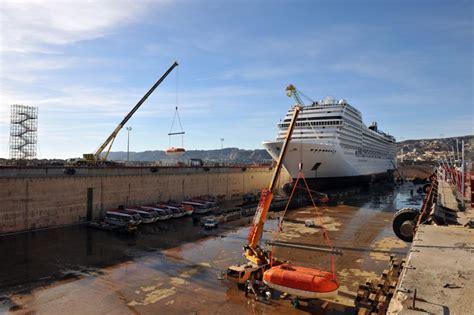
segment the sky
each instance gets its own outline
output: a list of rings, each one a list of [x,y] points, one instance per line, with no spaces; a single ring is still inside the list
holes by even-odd
[[[131,151],[163,150],[171,146],[181,146],[181,137],[168,137],[177,105],[185,133],[183,146],[187,149],[214,149],[222,146],[249,149],[261,148],[262,141],[276,139],[276,125],[294,101],[286,96],[285,87],[291,83],[314,100],[330,96],[344,99],[361,111],[366,125],[377,120],[379,128],[400,140],[457,136],[473,134],[474,119],[473,82],[474,4],[470,1],[446,0],[362,1],[277,1],[230,0],[226,1],[136,1],[113,0],[91,1],[1,0],[0,13],[0,157],[8,157],[10,104],[30,105],[39,107],[38,136],[38,158],[66,158],[94,152],[129,111],[176,59],[179,65],[148,99],[129,122]],[[115,142],[112,151],[126,151],[127,133],[124,127]]]

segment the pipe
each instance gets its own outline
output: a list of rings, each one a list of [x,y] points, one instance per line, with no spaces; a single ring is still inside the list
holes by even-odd
[[[342,250],[338,249],[335,249],[320,247],[308,245],[304,245],[288,243],[276,241],[270,242],[272,241],[270,241],[266,242],[267,245],[283,247],[294,248],[323,252],[326,252],[331,253],[335,255],[341,255],[343,254]]]

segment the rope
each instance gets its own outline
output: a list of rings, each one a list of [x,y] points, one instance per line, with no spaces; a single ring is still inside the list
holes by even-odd
[[[181,136],[181,147],[184,147],[184,134],[183,129],[178,110],[178,105],[179,85],[179,67],[176,72],[176,91],[175,96],[176,94],[175,101],[175,111],[173,119],[169,133],[168,132],[169,138],[169,146],[171,146],[171,136],[180,134]],[[173,134],[173,128],[177,117],[180,129],[180,132],[176,134]]]
[[[323,232],[323,237],[326,243],[331,249],[332,251],[334,250],[332,241],[330,240],[329,235],[327,230],[324,226],[324,221],[320,213],[317,208],[313,198],[311,194],[309,193],[310,198],[314,208],[321,223],[321,225]],[[333,279],[336,279],[335,264],[335,256],[333,253],[331,256],[331,267],[332,271]],[[305,175],[301,173],[304,182],[307,189],[309,191],[309,187],[306,180],[304,176]]]
[[[320,222],[323,233],[323,239],[326,244],[332,251],[334,250],[333,243],[330,238],[323,219],[315,203],[315,202],[303,173],[300,168],[298,175],[287,203],[284,210],[283,214],[278,223],[279,233],[283,231],[283,221],[297,186],[300,179],[302,179],[304,183],[314,209],[316,210],[316,213]],[[334,281],[336,279],[335,262],[335,255],[331,253],[331,270]],[[274,256],[274,247],[272,247],[271,255]]]
[[[184,134],[180,118],[178,110],[178,108],[176,105],[175,112],[175,113],[170,130],[168,136],[169,134],[169,141],[171,146],[171,136],[173,136],[172,131],[177,117],[179,125],[181,134],[182,146],[183,148],[184,144]]]

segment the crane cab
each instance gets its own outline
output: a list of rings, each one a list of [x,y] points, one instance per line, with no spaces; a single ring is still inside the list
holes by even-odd
[[[226,274],[227,279],[229,279],[235,282],[239,285],[243,285],[253,276],[256,280],[261,280],[263,276],[263,271],[266,265],[256,265],[250,262],[243,264],[239,265],[235,265],[228,267]]]

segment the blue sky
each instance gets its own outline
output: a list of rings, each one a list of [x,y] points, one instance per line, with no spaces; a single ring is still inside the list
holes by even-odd
[[[329,95],[346,99],[362,112],[366,124],[376,120],[381,129],[393,135],[399,140],[473,134],[473,3],[468,1],[123,1],[6,1],[0,6],[0,157],[8,157],[9,108],[12,103],[39,106],[39,158],[79,156],[83,153],[95,151],[130,109],[176,59],[181,65],[163,83],[130,121],[132,151],[166,149],[170,143],[168,135],[175,108],[178,104],[185,133],[184,143],[187,150],[220,148],[220,138],[224,138],[224,147],[261,148],[261,141],[276,138],[276,124],[293,102],[285,94],[285,87],[291,82],[307,95],[317,100]],[[123,129],[112,150],[126,150],[126,133]],[[172,145],[180,145],[181,139],[170,139]]]

